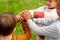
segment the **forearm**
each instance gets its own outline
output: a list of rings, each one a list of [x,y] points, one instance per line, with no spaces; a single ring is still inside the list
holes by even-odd
[[[44,18],[44,12],[43,12],[36,10],[29,10],[29,11],[31,14],[33,18]]]
[[[31,34],[31,32],[29,27],[25,21],[22,21],[22,26],[25,34],[30,40]]]
[[[33,21],[37,23],[41,23],[46,25],[50,25],[50,24],[58,19],[59,18],[33,18]]]
[[[56,12],[54,17],[54,14],[47,13],[43,12],[41,12],[38,10],[29,10],[30,14],[31,13],[33,21],[37,23],[41,23],[47,25],[54,21],[56,21],[57,17],[58,19]],[[34,20],[34,18],[35,18],[35,19]]]

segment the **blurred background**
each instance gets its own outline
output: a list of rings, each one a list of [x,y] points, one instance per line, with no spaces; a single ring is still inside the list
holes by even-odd
[[[21,11],[25,10],[29,10],[32,9],[32,10],[44,5],[45,5],[45,0],[0,0],[0,13],[5,12],[11,12],[15,15],[16,15]],[[22,28],[22,24],[20,22],[16,24],[16,30],[14,34],[15,35],[19,35],[24,33]],[[36,40],[36,35],[33,31],[32,34],[31,40]]]

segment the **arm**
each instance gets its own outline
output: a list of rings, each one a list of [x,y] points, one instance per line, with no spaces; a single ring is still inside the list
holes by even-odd
[[[57,13],[54,12],[54,14],[52,13],[45,13],[35,10],[29,10],[29,11],[31,14],[33,18],[32,18],[34,22],[38,23],[42,23],[43,24],[48,25],[57,20],[58,16]],[[55,15],[55,16],[54,17],[54,15]]]
[[[53,12],[50,12],[40,11],[46,7],[41,7],[43,8],[39,8],[36,10],[29,10],[29,11],[31,14],[33,18],[33,21],[37,23],[41,23],[42,21],[42,24],[46,24],[44,25],[49,24],[53,21],[56,21],[58,17],[58,16],[55,9],[54,8]],[[34,18],[35,16],[35,20]]]
[[[45,14],[44,13],[43,11],[35,10],[29,10],[29,11],[33,18],[43,18]]]
[[[27,20],[27,22],[29,26],[36,34],[49,37],[56,38],[58,37],[58,34],[57,23],[54,23],[49,26],[38,27],[32,20]]]
[[[24,31],[24,35],[25,37],[23,38],[27,38],[25,39],[30,40],[31,36],[31,32],[29,27],[25,21],[22,21],[22,26]]]
[[[41,23],[47,25],[48,25],[57,20],[59,18],[33,18],[33,21],[37,23]]]
[[[22,21],[22,26],[24,31],[24,35],[21,35],[17,36],[17,39],[20,40],[30,40],[31,36],[31,32],[29,27],[25,21]]]
[[[53,9],[52,11],[52,9],[49,11],[47,6],[42,6],[44,7],[41,7],[37,9],[33,10],[29,10],[29,11],[34,19],[34,17],[37,18],[35,17],[40,18],[51,18],[58,17],[56,10],[57,9]]]
[[[31,32],[29,27],[24,19],[22,15],[23,13],[24,12],[20,12],[16,17],[17,22],[21,21],[20,22],[22,23],[23,31],[24,29],[24,34],[22,35],[20,35],[16,37],[17,39],[18,40],[30,40],[31,36]]]

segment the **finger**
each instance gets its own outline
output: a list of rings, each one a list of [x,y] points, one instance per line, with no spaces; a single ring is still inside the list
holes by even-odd
[[[27,16],[25,15],[27,14],[22,14],[23,17]]]
[[[24,20],[24,18],[21,19]]]
[[[22,16],[20,20],[22,22],[24,19]]]

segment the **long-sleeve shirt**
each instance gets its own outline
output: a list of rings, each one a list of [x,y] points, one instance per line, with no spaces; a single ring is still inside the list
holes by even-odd
[[[31,14],[33,18],[33,21],[41,26],[41,24],[48,25],[49,25],[53,22],[56,21],[56,20],[58,17],[56,10],[56,8],[52,9],[49,9],[48,6],[44,6],[37,8],[38,9],[30,10],[29,11]],[[40,37],[37,37],[37,40],[40,40]],[[48,19],[47,20],[47,18],[48,18]],[[56,19],[53,19],[54,18]],[[47,21],[48,20],[50,21]],[[49,23],[48,24],[48,22],[49,22]]]
[[[30,40],[31,36],[31,32],[29,27],[26,22],[24,22],[23,20],[22,25],[24,32],[24,33],[25,34],[16,36],[14,35],[12,36],[12,40]]]
[[[27,22],[29,26],[36,34],[40,35],[45,36],[45,39],[43,40],[60,40],[60,20],[57,19],[56,21],[52,23],[48,26],[39,27],[30,19],[31,20],[27,20]],[[48,21],[50,20],[46,20]],[[48,22],[48,23],[49,23],[50,22]]]

